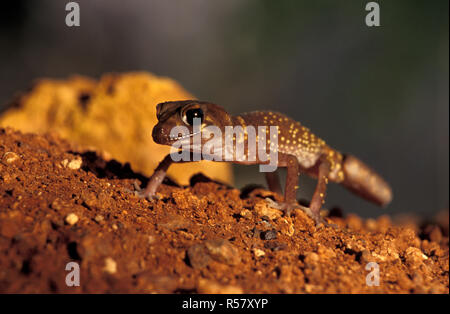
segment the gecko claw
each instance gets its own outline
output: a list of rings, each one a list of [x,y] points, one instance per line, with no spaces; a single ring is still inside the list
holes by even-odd
[[[296,209],[300,209],[304,211],[309,217],[313,219],[317,228],[321,227],[322,226],[327,227],[331,227],[335,229],[336,229],[340,228],[335,224],[330,223],[326,221],[324,217],[314,215],[310,209],[311,208],[303,206],[296,203],[283,203],[285,202],[278,203],[273,200],[270,198],[265,198],[266,203],[267,202],[270,207],[283,211],[284,216],[291,216],[292,212]]]
[[[302,206],[297,203],[288,203],[282,202],[278,203],[273,200],[270,198],[265,198],[265,200],[268,204],[270,207],[283,211],[284,216],[291,216],[292,212],[296,209],[300,209],[304,211],[307,214],[312,217],[311,211],[306,207]]]
[[[135,196],[139,197],[140,198],[146,199],[149,201],[156,200],[160,200],[161,198],[161,196],[155,193],[154,194],[146,192],[145,189],[142,189],[136,179],[133,183],[134,188],[135,190],[129,192],[133,192]]]

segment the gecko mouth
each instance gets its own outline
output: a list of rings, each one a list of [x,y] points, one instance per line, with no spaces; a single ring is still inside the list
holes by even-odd
[[[201,134],[201,131],[197,132],[191,133],[185,135],[179,136],[181,135],[173,136],[169,136],[169,138],[171,141],[175,141],[185,139],[190,138],[198,134]]]

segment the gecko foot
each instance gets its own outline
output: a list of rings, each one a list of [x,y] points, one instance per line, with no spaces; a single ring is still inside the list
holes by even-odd
[[[270,207],[281,210],[284,214],[285,216],[289,216],[291,215],[293,210],[296,209],[300,209],[304,211],[307,215],[315,221],[316,228],[317,227],[323,226],[327,227],[331,227],[338,230],[338,226],[335,224],[330,223],[325,220],[326,219],[319,215],[314,215],[310,209],[311,208],[300,205],[297,203],[286,203],[282,202],[278,203],[274,201],[270,198],[266,198],[265,200],[268,204]]]
[[[136,196],[140,198],[144,198],[150,201],[154,200],[158,200],[162,198],[161,197],[155,193],[150,193],[146,192],[146,190],[141,188],[137,180],[136,179],[133,183],[134,187],[134,191],[130,190],[127,190],[127,191],[132,193]]]
[[[267,202],[270,207],[281,210],[284,214],[285,216],[289,216],[291,215],[293,210],[296,209],[300,209],[304,211],[308,216],[312,217],[312,214],[309,208],[298,204],[299,203],[288,203],[282,202],[278,203],[273,200],[270,198],[265,198],[266,203]]]

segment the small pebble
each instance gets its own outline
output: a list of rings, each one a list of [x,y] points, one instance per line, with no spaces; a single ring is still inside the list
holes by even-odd
[[[12,152],[6,152],[3,157],[3,158],[6,162],[7,163],[12,163],[18,159],[19,159],[19,157],[16,153]]]
[[[66,216],[65,220],[69,225],[73,225],[77,223],[79,221],[79,217],[75,214],[74,213],[70,213],[70,214]]]
[[[197,287],[198,293],[203,294],[241,294],[243,293],[243,289],[241,287],[233,285],[222,285],[214,281],[201,278],[200,278],[198,282]]]
[[[405,259],[407,264],[411,266],[416,266],[414,267],[420,266],[424,259],[425,260],[429,258],[419,249],[414,247],[410,247],[406,250],[405,255]]]
[[[265,252],[263,250],[256,248],[255,249],[254,247],[253,252],[256,257],[260,257],[265,255]]]
[[[214,240],[208,240],[203,242],[206,248],[207,252],[211,257],[217,261],[230,265],[236,265],[240,263],[241,259],[239,254],[239,250],[232,244],[228,240],[222,239],[218,239]]]
[[[429,234],[430,240],[437,243],[440,243],[442,239],[442,233],[439,227],[437,226],[433,226]]]
[[[305,257],[304,262],[307,266],[311,267],[316,265],[319,261],[319,255],[313,252],[309,252],[305,254]]]
[[[278,251],[282,250],[286,248],[286,244],[282,243],[279,243],[275,241],[269,241],[264,243],[264,248],[269,249],[272,251]]]
[[[80,168],[82,164],[82,160],[81,157],[77,156],[76,158],[70,161],[67,165],[68,168],[74,170],[76,170]]]
[[[277,234],[276,230],[272,229],[272,230],[265,231],[261,233],[261,238],[264,240],[272,240],[277,238]]]
[[[240,216],[245,218],[250,219],[252,217],[252,213],[249,211],[251,210],[245,209],[240,212]]]
[[[106,272],[110,274],[113,274],[117,272],[117,263],[110,257],[109,257],[105,259],[105,265],[103,269]]]

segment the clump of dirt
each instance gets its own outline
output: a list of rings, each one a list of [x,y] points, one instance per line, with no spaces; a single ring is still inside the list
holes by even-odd
[[[0,131],[0,293],[133,293],[434,293],[448,293],[449,269],[448,228],[436,224],[401,226],[392,223],[387,216],[365,221],[354,215],[343,217],[333,210],[328,219],[338,227],[316,227],[312,220],[299,209],[290,217],[283,217],[279,211],[268,206],[266,199],[280,200],[280,196],[262,189],[238,190],[210,180],[200,174],[192,177],[189,186],[179,186],[168,180],[160,187],[160,200],[149,201],[135,196],[135,182],[144,187],[147,179],[116,161],[105,161],[94,153],[74,151],[70,144],[52,135],[23,134],[8,128]],[[66,264],[76,262],[80,267],[80,286],[66,286]],[[377,269],[380,273],[377,286]]]

